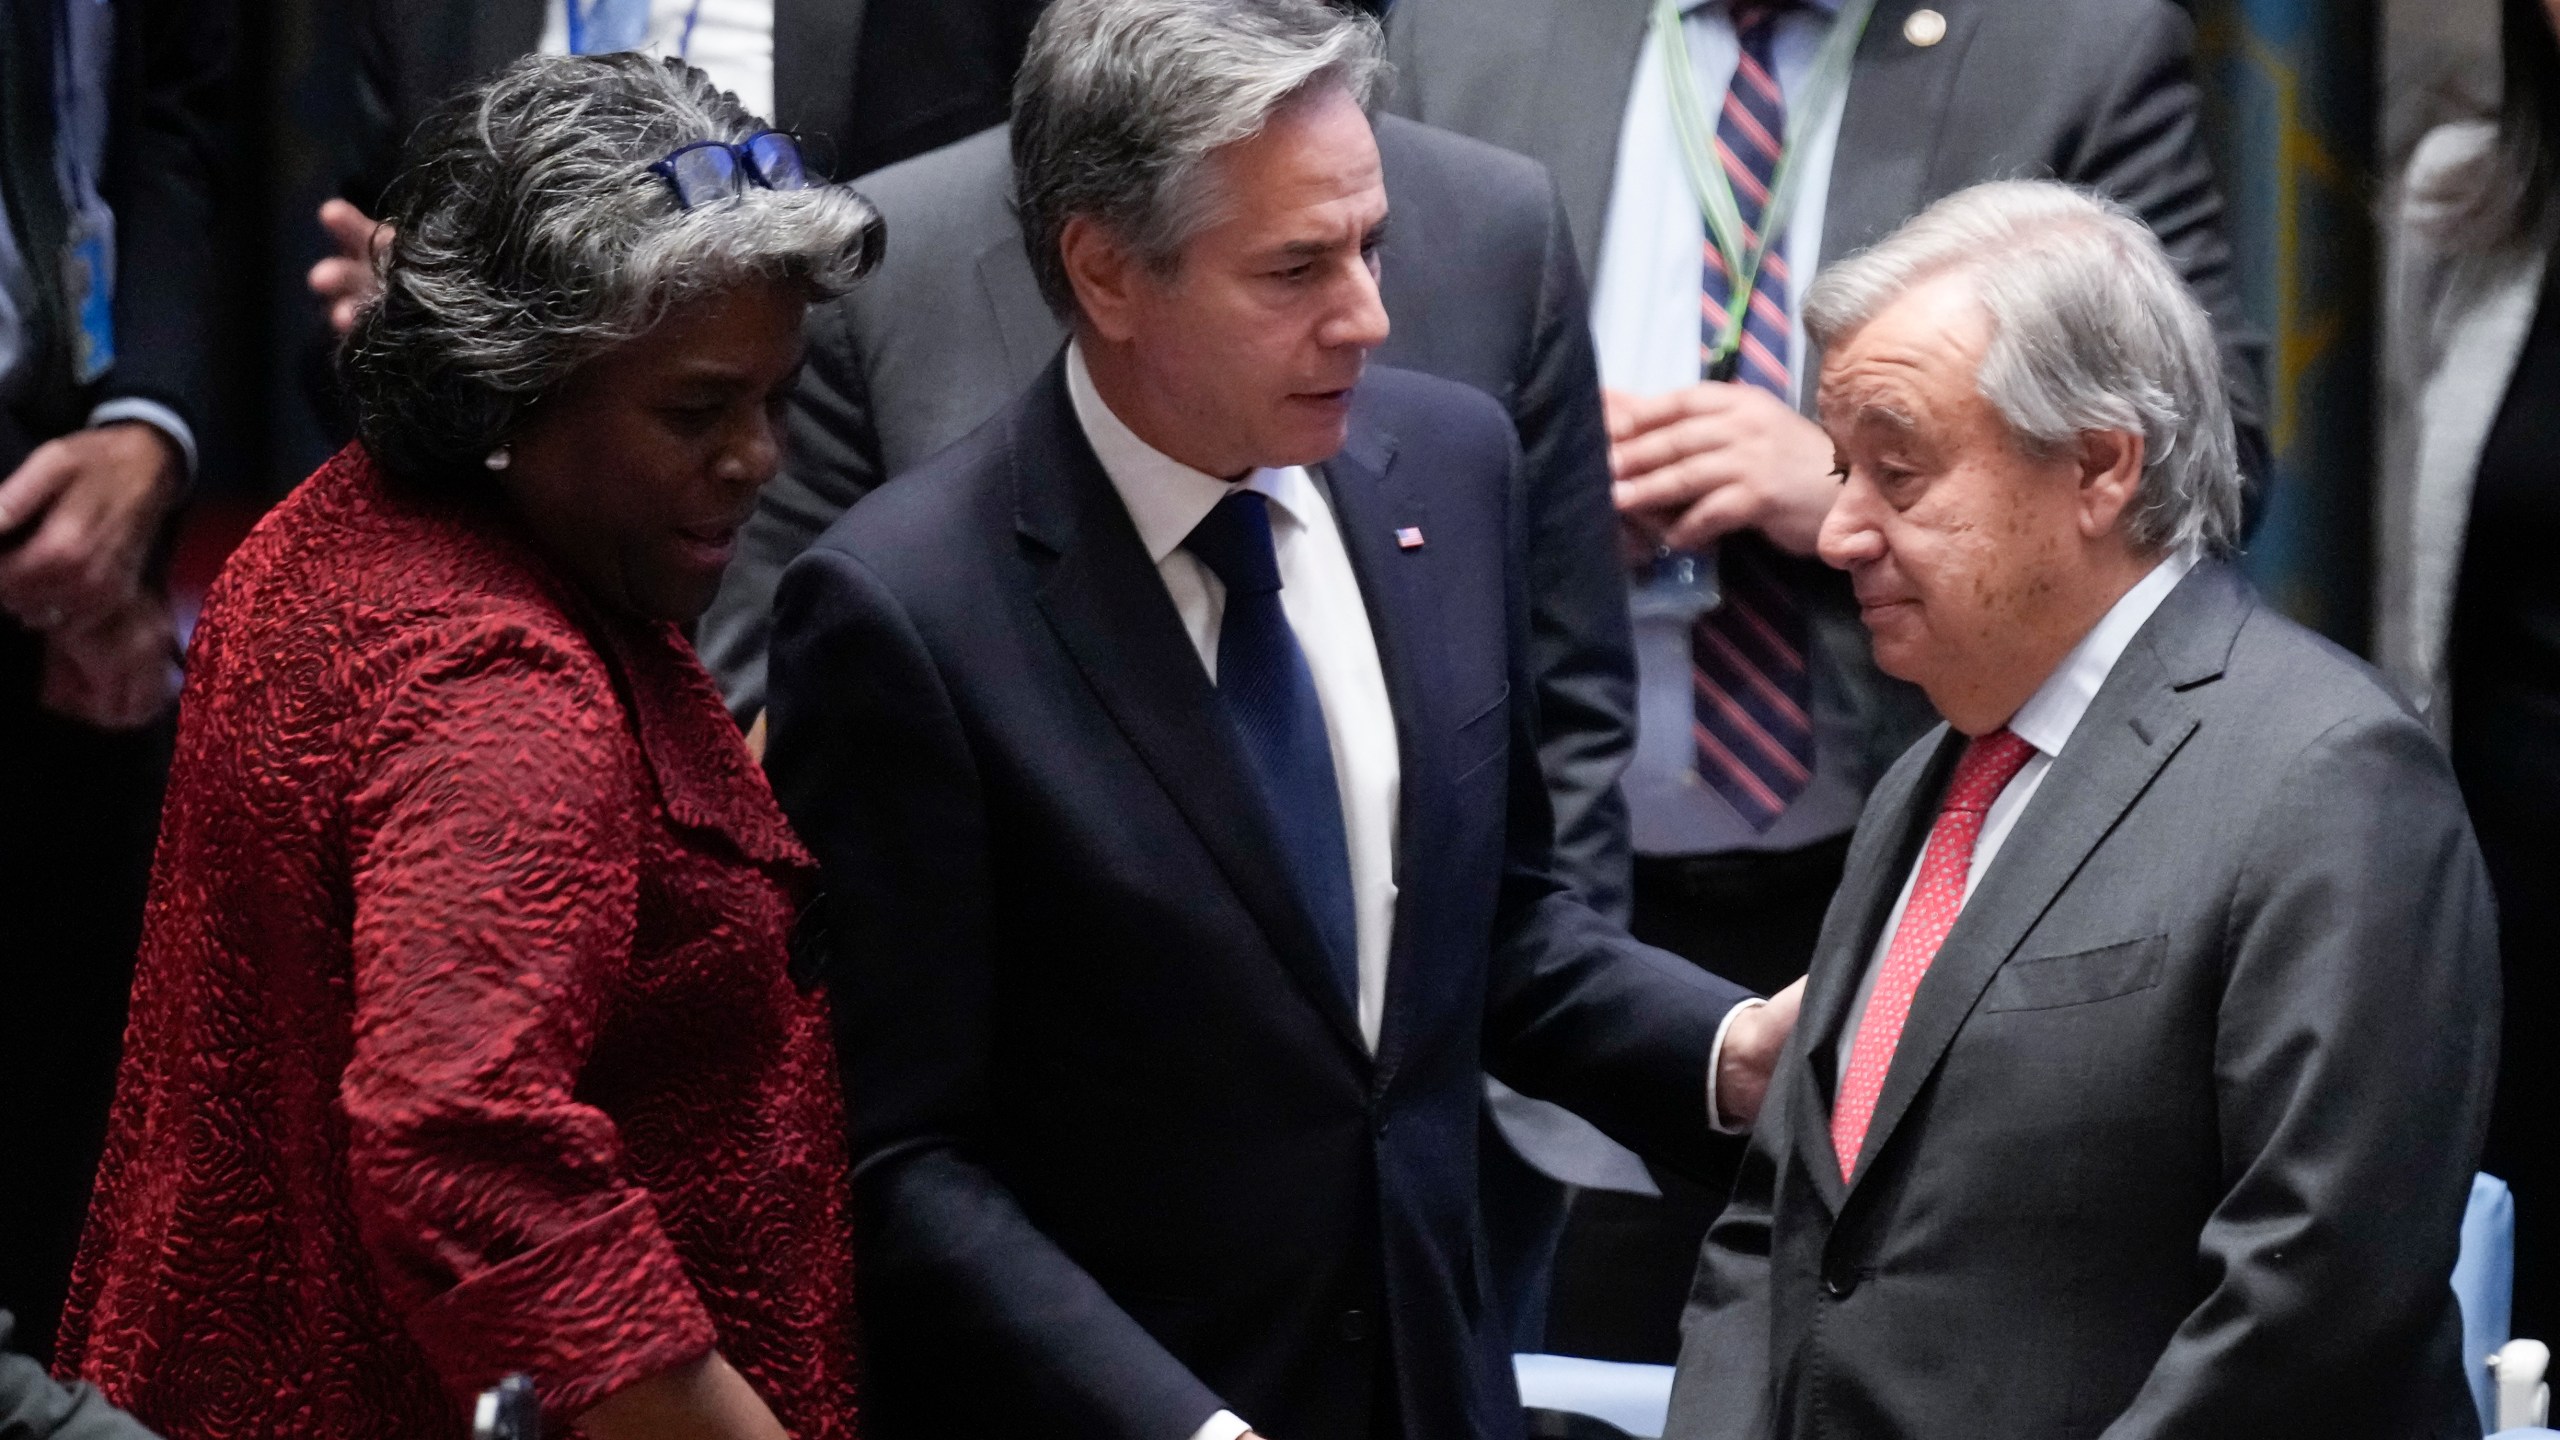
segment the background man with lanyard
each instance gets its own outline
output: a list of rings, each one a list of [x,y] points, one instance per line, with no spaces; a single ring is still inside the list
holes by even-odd
[[[0,0],[0,503],[0,910],[10,928],[0,951],[0,1000],[14,1020],[0,1066],[0,1308],[17,1312],[20,1348],[44,1355],[82,1221],[110,1095],[166,764],[176,631],[150,563],[193,466],[203,403],[217,160],[214,139],[234,29],[228,0]]]

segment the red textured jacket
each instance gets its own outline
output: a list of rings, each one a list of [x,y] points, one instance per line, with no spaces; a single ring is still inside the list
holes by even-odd
[[[841,1106],[823,1002],[788,977],[785,945],[814,871],[678,629],[598,619],[497,523],[390,493],[368,457],[351,446],[260,524],[212,589],[194,642],[108,1152],[64,1322],[59,1361],[173,1440],[461,1438],[471,1394],[515,1370],[531,1374],[555,1423],[716,1343],[801,1440],[852,1436],[851,1256]]]

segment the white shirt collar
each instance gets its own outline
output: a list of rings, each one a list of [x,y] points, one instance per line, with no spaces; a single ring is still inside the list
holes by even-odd
[[[2201,551],[2191,544],[2168,555],[2116,602],[2009,721],[2008,728],[2047,757],[2057,757],[2129,645],[2164,600],[2201,558]]]
[[[1302,527],[1316,496],[1305,468],[1259,469],[1232,483],[1185,465],[1149,445],[1124,423],[1099,396],[1078,344],[1071,342],[1066,353],[1066,379],[1071,405],[1087,439],[1133,521],[1151,563],[1161,565],[1231,490],[1249,489],[1265,495],[1275,508],[1274,523]]]

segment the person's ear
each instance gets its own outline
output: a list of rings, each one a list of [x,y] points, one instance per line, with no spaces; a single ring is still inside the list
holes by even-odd
[[[2136,431],[2096,430],[2081,433],[2078,457],[2079,478],[2077,504],[2078,525],[2084,540],[2095,541],[2116,530],[2121,519],[2137,499],[2147,456],[2145,438]]]
[[[1082,316],[1102,340],[1124,344],[1134,335],[1136,290],[1143,281],[1143,265],[1112,233],[1085,215],[1070,216],[1058,237],[1061,257]]]

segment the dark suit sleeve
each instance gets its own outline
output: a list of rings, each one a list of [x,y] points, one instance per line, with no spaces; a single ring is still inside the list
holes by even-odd
[[[885,1377],[898,1348],[963,1349],[969,1366],[1021,1388],[1020,1409],[1054,1417],[1049,1434],[1183,1440],[1223,1404],[1037,1227],[976,1152],[986,1131],[995,961],[987,918],[995,913],[984,795],[960,724],[932,660],[899,603],[861,562],[822,546],[794,565],[780,588],[773,668],[771,771],[786,811],[819,855],[830,886],[834,1007],[850,1109],[871,1354]],[[938,1353],[928,1368],[956,1369],[952,1355]]]
[[[207,367],[212,325],[214,186],[222,170],[218,122],[232,66],[237,18],[234,0],[161,0],[117,7],[116,110],[103,188],[117,223],[116,358],[95,399],[139,398],[166,404],[201,434],[207,418]]]
[[[1619,784],[1634,745],[1635,679],[1625,576],[1618,563],[1618,523],[1611,497],[1606,438],[1584,287],[1561,201],[1550,183],[1550,216],[1533,335],[1511,411],[1524,453],[1519,513],[1524,517],[1530,602],[1527,656],[1538,699],[1539,753],[1554,811],[1557,871],[1601,913],[1622,922],[1629,916],[1630,844],[1627,808]]]
[[[2397,717],[2342,723],[2299,755],[2241,851],[2248,858],[2227,920],[2227,971],[2215,1046],[2225,1192],[2201,1233],[2195,1270],[2211,1287],[2175,1335],[2127,1412],[2104,1433],[2107,1440],[2287,1432],[2301,1415],[2370,1415],[2372,1434],[2433,1434],[2434,1415],[2389,1415],[2382,1408],[2434,1339],[2409,1319],[2444,1315],[2463,1213],[2484,1134],[2498,1032],[2499,986],[2490,891],[2445,758],[2417,723]],[[2445,1383],[2461,1383],[2448,1354]]]
[[[2131,208],[2152,228],[2194,294],[2210,314],[2220,345],[2242,469],[2248,484],[2248,527],[2265,512],[2273,461],[2265,424],[2267,343],[2248,322],[2224,225],[2225,206],[2203,143],[2200,93],[2194,78],[2194,25],[2182,8],[2156,2],[2135,40],[2122,49],[2108,93],[2060,178],[2096,189]]]
[[[784,571],[836,518],[884,480],[867,382],[846,299],[812,307],[807,325],[805,364],[788,410],[785,456],[780,470],[761,490],[716,597],[697,627],[698,650],[742,728],[767,704],[767,657],[776,587]]]
[[[1496,913],[1483,1048],[1485,1070],[1524,1094],[1562,1104],[1650,1160],[1688,1171],[1703,1165],[1712,1134],[1705,1111],[1705,1080],[1715,1032],[1725,1013],[1751,993],[1667,952],[1636,942],[1618,923],[1605,919],[1558,877],[1553,864],[1553,813],[1538,758],[1535,704],[1526,661],[1529,608],[1523,586],[1522,533],[1512,526],[1507,604],[1512,638],[1511,712],[1504,876]]]

